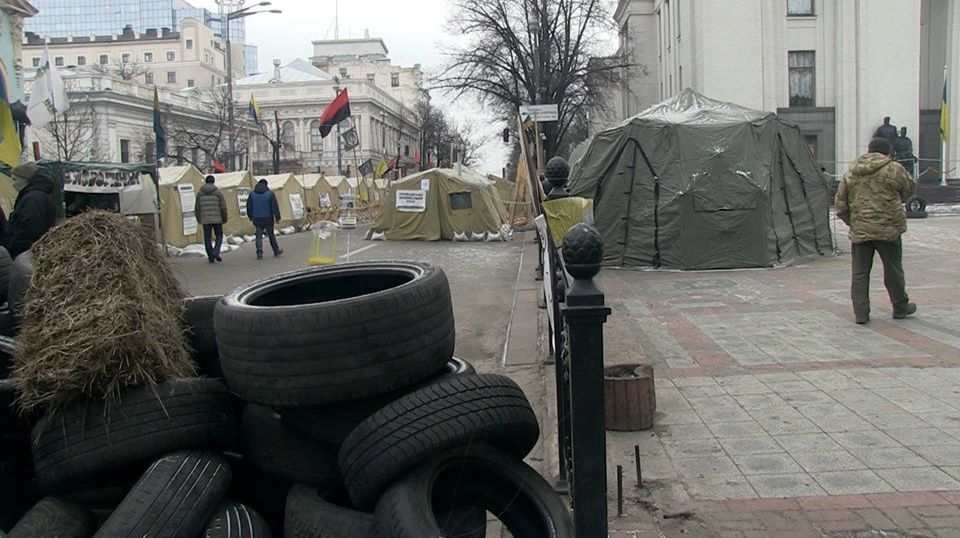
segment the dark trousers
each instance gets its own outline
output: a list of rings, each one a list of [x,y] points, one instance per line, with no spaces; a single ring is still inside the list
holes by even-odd
[[[273,219],[264,219],[256,218],[252,220],[256,229],[256,238],[255,242],[257,255],[262,257],[263,251],[263,246],[262,235],[266,233],[275,256],[281,251],[274,233],[274,223]]]
[[[852,244],[852,273],[851,296],[855,315],[857,319],[866,319],[870,313],[869,290],[869,281],[875,252],[879,254],[883,266],[884,276],[884,284],[888,292],[894,312],[902,312],[909,301],[905,288],[905,278],[902,262],[902,244],[899,238],[895,241],[872,241]]]
[[[220,255],[221,248],[223,240],[223,228],[222,224],[205,224],[201,227],[203,228],[204,244],[208,259],[213,260]],[[215,244],[211,245],[213,233],[215,236]]]

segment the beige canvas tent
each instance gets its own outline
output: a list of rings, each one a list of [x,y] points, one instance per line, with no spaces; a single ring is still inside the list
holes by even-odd
[[[370,202],[369,194],[366,186],[362,179],[363,178],[352,177],[344,179],[349,186],[355,198],[356,205],[359,207],[366,207]]]
[[[383,208],[370,230],[370,234],[383,232],[389,240],[452,240],[455,233],[479,234],[499,231],[502,225],[506,223],[506,211],[492,183],[484,177],[472,172],[436,168],[411,175],[390,183]]]
[[[194,211],[194,202],[205,177],[194,165],[185,165],[160,168],[158,172],[164,240],[166,244],[181,248],[188,245],[202,242],[202,231],[195,218]]]
[[[389,185],[389,180],[383,178],[379,178],[374,180],[373,179],[375,191],[379,194],[379,202],[382,203],[385,201],[386,195]]]
[[[299,183],[295,179],[292,173],[271,175],[254,178],[258,181],[262,179],[266,180],[270,189],[276,196],[280,210],[281,218],[277,226],[284,227],[301,224],[306,216],[304,196]]]
[[[252,223],[246,216],[246,201],[252,191],[253,183],[249,171],[238,171],[218,174],[214,174],[215,183],[224,195],[228,210],[228,222],[224,227],[225,234],[232,235],[252,235],[255,230]]]
[[[307,174],[297,177],[306,198],[305,202],[307,207],[317,210],[334,210],[339,207],[339,198],[337,190],[324,180],[322,174]]]

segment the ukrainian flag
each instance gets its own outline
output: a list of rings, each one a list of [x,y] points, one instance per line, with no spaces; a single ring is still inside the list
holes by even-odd
[[[260,111],[257,103],[254,96],[251,93],[249,105],[248,113],[255,122],[259,123],[260,119]]]
[[[18,130],[11,111],[7,88],[5,73],[0,69],[0,161],[12,166],[16,166],[20,164],[21,147]]]
[[[389,169],[389,168],[385,154],[378,163],[375,168],[374,173],[375,177],[382,178],[386,173]]]
[[[947,97],[947,82],[945,79],[943,87],[943,91],[941,107],[940,124],[941,135],[943,140],[948,140],[949,136],[949,115]]]

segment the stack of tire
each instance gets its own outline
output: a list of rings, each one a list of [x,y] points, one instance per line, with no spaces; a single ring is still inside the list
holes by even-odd
[[[926,204],[924,200],[917,196],[913,196],[904,203],[907,218],[928,218],[928,213],[926,210]]]
[[[505,376],[477,374],[469,363],[454,357],[454,323],[448,283],[442,270],[423,263],[370,262],[311,269],[276,276],[241,287],[226,296],[188,299],[185,320],[202,377],[127,390],[112,405],[90,402],[38,418],[29,434],[30,419],[0,416],[0,427],[14,437],[15,455],[0,451],[0,491],[9,476],[17,488],[12,502],[0,505],[0,529],[10,529],[8,536],[305,537],[335,538],[457,536],[483,538],[490,512],[517,538],[573,536],[569,510],[548,484],[522,461],[540,437],[536,417],[521,389]],[[34,469],[22,454],[29,446]]]

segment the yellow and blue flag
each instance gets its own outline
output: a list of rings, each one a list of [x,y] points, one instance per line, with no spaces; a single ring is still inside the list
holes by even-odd
[[[0,161],[4,162],[12,167],[20,164],[21,145],[18,130],[13,118],[9,100],[5,74],[0,69]]]
[[[156,139],[156,156],[158,163],[166,154],[166,146],[167,140],[165,131],[161,119],[158,92],[155,86],[153,108],[153,128]]]
[[[248,111],[249,116],[255,121],[253,122],[259,123],[260,119],[260,110],[254,96],[251,93]]]
[[[940,129],[943,140],[948,140],[949,136],[949,114],[947,96],[947,82],[945,78],[944,83],[941,107],[940,122]]]

